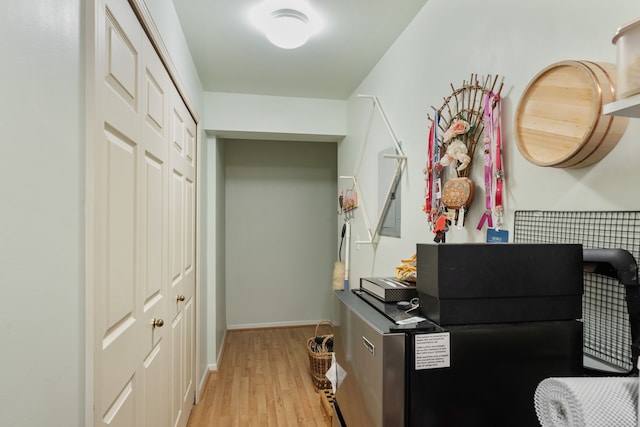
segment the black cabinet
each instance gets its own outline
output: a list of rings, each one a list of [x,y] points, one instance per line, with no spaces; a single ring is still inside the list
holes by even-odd
[[[533,397],[537,383],[548,377],[582,375],[582,322],[572,320],[448,326],[444,327],[429,321],[402,326],[392,321],[396,303],[383,303],[366,294],[338,290],[335,299],[335,352],[337,361],[348,373],[336,393],[336,405],[347,427],[371,426],[403,427],[537,426]]]

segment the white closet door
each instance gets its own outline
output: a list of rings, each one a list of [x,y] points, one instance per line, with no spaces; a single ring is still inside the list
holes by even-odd
[[[174,427],[184,427],[187,423],[189,411],[193,404],[194,389],[194,368],[195,306],[194,302],[195,288],[195,170],[195,161],[196,125],[175,89],[170,113],[171,135],[169,147],[170,183],[169,219],[170,223],[170,294],[173,299],[171,306],[172,362],[171,374],[172,382],[172,419]]]
[[[94,241],[93,245],[94,341],[93,351],[95,408],[94,426],[160,427],[186,424],[194,400],[193,373],[194,366],[195,208],[195,125],[162,63],[127,0],[103,0],[97,9],[95,91],[96,106],[95,141],[91,141],[93,157],[87,167],[93,167]],[[182,122],[181,131],[176,121],[178,116]]]
[[[141,235],[139,265],[141,269],[142,315],[142,322],[146,329],[142,336],[142,369],[144,381],[144,404],[145,426],[150,427],[167,425],[169,418],[168,389],[170,381],[168,381],[171,346],[168,326],[153,326],[167,321],[168,305],[168,180],[169,98],[171,83],[168,74],[148,39],[144,36],[143,45],[143,69],[141,80],[144,154],[141,160],[139,177],[140,189],[139,199],[140,203]]]
[[[139,186],[140,159],[145,155],[142,145],[141,95],[139,80],[141,72],[142,35],[136,18],[125,1],[108,1],[103,10],[102,28],[98,28],[98,63],[96,87],[100,131],[95,142],[96,215],[95,224],[95,329],[94,363],[95,369],[95,425],[125,427],[144,425],[143,412],[139,410],[144,401],[144,380],[139,368],[142,342],[151,329],[144,325],[141,316],[141,269],[138,263],[141,237]]]

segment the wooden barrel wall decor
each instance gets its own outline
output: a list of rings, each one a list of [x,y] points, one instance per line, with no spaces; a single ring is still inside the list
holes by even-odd
[[[521,153],[529,162],[541,166],[563,168],[582,168],[593,164],[604,158],[616,145],[626,130],[629,118],[603,115],[603,106],[616,100],[616,65],[608,63],[585,61],[562,61],[551,65],[537,74],[526,88],[517,106],[514,129],[517,145]]]

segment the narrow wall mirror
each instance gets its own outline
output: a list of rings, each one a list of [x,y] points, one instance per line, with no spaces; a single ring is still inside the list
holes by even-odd
[[[358,205],[361,209],[369,240],[357,240],[356,244],[374,244],[380,235],[400,237],[400,201],[398,192],[400,179],[406,162],[406,157],[377,97],[370,95],[358,95],[358,97],[371,100],[371,109],[360,152],[353,176],[341,176],[340,179],[351,179],[353,183],[353,189],[358,195]],[[389,206],[393,206],[393,216],[387,217]],[[391,148],[385,148],[380,153],[380,149],[387,146],[389,139],[393,142]],[[367,208],[376,207],[372,212],[371,218]],[[360,182],[366,183],[366,187],[362,189]],[[393,227],[388,225],[393,221]]]
[[[401,238],[401,187],[399,177],[395,177],[395,162],[390,161],[385,155],[396,155],[398,154],[394,147],[389,147],[378,154],[378,208],[382,221],[379,232],[381,236]],[[385,208],[386,194],[386,193],[391,182],[391,191]]]

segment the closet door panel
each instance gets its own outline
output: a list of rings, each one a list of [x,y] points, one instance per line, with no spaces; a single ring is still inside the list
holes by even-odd
[[[142,420],[139,408],[143,400],[140,375],[140,341],[143,328],[140,319],[140,276],[137,264],[140,224],[138,216],[138,203],[141,150],[141,136],[138,111],[140,99],[139,84],[142,32],[132,11],[124,1],[110,0],[101,6],[97,53],[96,100],[100,116],[97,125],[95,148],[96,178],[95,259],[94,349],[95,357],[95,425],[112,426],[140,425]]]
[[[169,137],[168,114],[170,78],[149,40],[145,38],[143,42],[143,71],[141,77],[141,109],[144,152],[143,172],[140,177],[142,184],[141,204],[140,209],[143,227],[140,256],[142,283],[142,314],[143,324],[149,328],[143,339],[142,357],[143,361],[141,368],[144,380],[144,400],[143,407],[145,426],[149,427],[166,425],[170,422],[169,415],[169,400],[167,392],[170,382],[169,375],[170,345],[168,326],[151,326],[159,321],[168,322],[168,212],[168,145]]]
[[[169,216],[171,233],[170,244],[172,249],[171,264],[171,292],[177,301],[172,310],[172,347],[179,347],[179,351],[175,351],[172,363],[172,390],[179,389],[172,402],[172,414],[173,426],[185,427],[194,398],[194,345],[195,323],[194,307],[195,281],[195,134],[196,126],[177,91],[173,91],[171,107],[171,140],[169,144],[169,159],[172,177],[172,185]]]
[[[94,425],[99,426],[127,426],[167,427],[186,424],[193,402],[194,326],[193,301],[195,241],[195,168],[186,168],[172,157],[172,152],[195,159],[195,138],[191,142],[186,135],[190,132],[195,136],[195,126],[168,73],[127,0],[96,0],[96,48],[94,82],[95,99],[94,136],[89,140],[91,157],[88,164],[93,178],[88,196],[93,204],[92,280],[93,284],[93,307]]]

